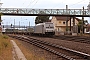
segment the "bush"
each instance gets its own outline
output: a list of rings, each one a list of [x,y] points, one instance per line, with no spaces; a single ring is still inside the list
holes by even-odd
[[[7,42],[3,42],[3,46],[6,48],[8,45],[8,43]]]
[[[8,36],[4,35],[3,37],[4,39],[8,39]]]

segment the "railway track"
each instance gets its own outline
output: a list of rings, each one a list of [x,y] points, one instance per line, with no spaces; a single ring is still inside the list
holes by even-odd
[[[51,37],[51,38],[64,40],[72,41],[77,42],[90,44],[90,37],[86,37],[76,36],[53,36],[55,37]]]
[[[58,39],[71,41],[77,42],[90,44],[90,37],[87,37],[85,36],[86,37],[82,36],[84,37],[78,36],[52,36],[54,37],[50,36],[48,37],[51,38]],[[39,37],[45,37],[43,36],[36,36]]]
[[[43,49],[52,53],[60,57],[61,57],[66,60],[90,60],[90,55],[85,53],[73,50],[62,46],[59,46],[59,45],[48,42],[39,40],[25,36],[18,35],[12,36],[14,35],[9,35],[10,37],[15,38],[20,40],[31,44]]]

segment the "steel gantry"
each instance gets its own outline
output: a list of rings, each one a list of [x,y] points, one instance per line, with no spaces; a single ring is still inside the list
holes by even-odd
[[[0,21],[1,19],[1,15],[11,15],[24,16],[66,16],[67,18],[70,17],[70,32],[71,30],[71,18],[73,18],[73,26],[75,26],[75,17],[90,17],[90,10],[88,9],[67,9],[69,8],[63,9],[37,9],[23,8],[0,8]],[[68,19],[66,22],[66,27],[68,27],[67,22],[68,24]],[[73,30],[73,32],[74,32],[74,31]]]
[[[89,9],[83,9],[85,10],[81,9],[37,9],[23,8],[0,8],[0,13],[2,13],[4,15],[15,15],[28,16],[36,16],[41,15],[48,16],[46,15],[53,16],[75,16],[80,17],[84,16],[85,17],[89,17],[90,15],[90,11],[87,10]],[[42,13],[41,14],[41,12],[42,12]],[[43,14],[43,12],[44,12],[44,13]],[[84,14],[83,15],[83,13],[84,13]]]

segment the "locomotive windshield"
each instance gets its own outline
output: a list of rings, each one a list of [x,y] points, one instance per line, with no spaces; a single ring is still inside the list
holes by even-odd
[[[46,23],[45,26],[47,28],[54,28],[54,27],[53,23]]]

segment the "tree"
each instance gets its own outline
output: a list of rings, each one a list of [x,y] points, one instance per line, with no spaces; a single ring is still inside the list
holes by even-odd
[[[48,22],[49,18],[49,16],[37,16],[35,20],[35,24],[46,22]],[[42,11],[41,10],[39,14],[46,14],[46,13]]]
[[[12,29],[12,25],[11,23],[11,27]]]
[[[84,32],[84,25],[89,23],[88,22],[87,20],[84,20],[84,23],[81,19],[78,24],[77,23],[78,29],[79,34],[81,30],[82,31]]]
[[[4,14],[0,13],[0,26],[2,21],[1,19],[1,16]]]

